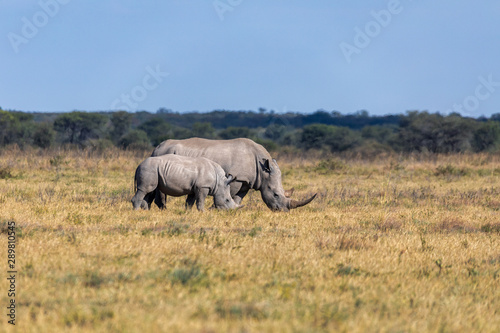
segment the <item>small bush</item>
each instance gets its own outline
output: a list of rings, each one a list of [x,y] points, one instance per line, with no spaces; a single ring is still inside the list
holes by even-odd
[[[448,233],[451,232],[460,232],[464,233],[473,232],[477,231],[477,228],[467,224],[461,220],[457,218],[446,218],[441,221],[441,222],[437,224],[432,228],[431,229],[436,232]]]
[[[248,234],[250,237],[254,237],[258,235],[257,234],[263,229],[260,227],[253,227]]]
[[[255,141],[256,143],[260,144],[265,147],[268,151],[277,151],[279,147],[274,141],[268,139],[256,138]]]
[[[359,156],[363,158],[372,159],[383,156],[389,156],[395,152],[389,145],[383,144],[373,140],[366,140],[359,146],[352,149],[353,154]]]
[[[167,229],[167,234],[171,237],[180,235],[186,232],[189,228],[189,224],[185,224],[177,222],[170,222]]]
[[[12,173],[11,168],[7,166],[3,166],[1,167],[0,168],[0,179],[8,179],[15,178],[13,174]]]
[[[102,284],[106,283],[106,278],[97,272],[95,271],[86,271],[84,277],[83,282],[84,286],[94,288],[100,288]]]
[[[352,275],[357,276],[361,274],[361,270],[359,268],[350,266],[351,265],[345,265],[341,263],[337,265],[337,275],[340,276],[347,276]]]
[[[174,269],[168,274],[168,278],[172,284],[180,284],[184,286],[188,285],[192,287],[196,285],[205,285],[209,282],[206,279],[207,275],[202,271],[201,267],[197,262],[190,259],[184,259],[181,266]]]
[[[158,235],[162,237],[167,236],[171,237],[180,235],[186,233],[190,226],[189,224],[182,223],[183,219],[182,218],[179,222],[175,221],[170,221],[164,226],[160,226],[150,227],[144,228],[141,232],[142,236],[153,235]]]
[[[466,168],[459,168],[449,164],[445,166],[438,166],[435,172],[435,176],[439,176],[450,177],[450,176],[455,177],[459,177],[468,175],[471,171]]]
[[[182,285],[186,285],[189,281],[196,278],[200,275],[200,271],[199,267],[195,266],[179,268],[173,270],[169,276],[170,280],[173,284],[177,283],[181,283]]]
[[[486,224],[481,226],[481,231],[486,233],[490,233],[495,232],[500,233],[500,223],[488,223]]]
[[[92,151],[94,151],[98,153],[102,153],[106,151],[106,150],[110,150],[114,146],[113,142],[107,139],[95,139],[91,140],[88,140],[88,141],[86,145]]]
[[[402,222],[400,221],[395,220],[391,219],[387,219],[387,220],[382,221],[384,222],[375,223],[375,228],[383,232],[387,232],[391,230],[400,230],[402,226]]]
[[[342,160],[336,159],[325,159],[327,160],[322,160],[315,166],[314,170],[322,174],[328,174],[342,171],[346,169],[347,165]]]
[[[235,319],[251,318],[259,320],[260,319],[264,319],[268,317],[268,314],[263,305],[256,304],[252,303],[232,302],[228,301],[218,301],[215,310],[220,318]]]
[[[55,156],[49,160],[50,165],[58,170],[62,165],[66,165],[70,163],[69,162],[65,160],[64,156],[60,155],[57,155]]]
[[[117,144],[123,149],[138,150],[147,150],[151,149],[151,144],[146,132],[139,130],[132,130],[121,137]]]

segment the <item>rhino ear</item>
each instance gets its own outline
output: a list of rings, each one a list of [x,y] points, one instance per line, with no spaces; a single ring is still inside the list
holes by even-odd
[[[237,179],[230,174],[227,175],[227,180],[225,182],[225,186],[227,186],[232,182],[236,180]]]
[[[261,166],[265,172],[271,173],[271,169],[270,164],[268,159],[266,159],[265,158],[264,163],[260,162]]]

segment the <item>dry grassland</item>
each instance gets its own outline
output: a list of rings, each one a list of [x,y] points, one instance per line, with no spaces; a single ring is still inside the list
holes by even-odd
[[[382,158],[375,161],[333,158],[320,160],[278,156],[285,188],[295,187],[294,199],[318,192],[318,196],[311,204],[288,213],[273,213],[266,208],[257,191],[244,198],[245,208],[235,211],[184,211],[184,198],[168,198],[167,210],[133,211],[130,200],[133,195],[133,172],[145,156],[128,152],[110,151],[99,155],[86,152],[23,152],[13,149],[0,153],[0,205],[2,276],[7,272],[7,221],[16,221],[17,230],[16,262],[18,271],[16,328],[9,326],[7,315],[2,315],[0,331],[15,332],[327,332],[500,332],[500,155],[468,155]],[[6,278],[2,278],[0,298],[4,314],[8,303]]]

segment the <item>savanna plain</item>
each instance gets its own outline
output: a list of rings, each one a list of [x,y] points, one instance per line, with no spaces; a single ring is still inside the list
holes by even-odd
[[[0,330],[10,332],[415,332],[500,332],[500,154],[378,156],[370,159],[335,156],[275,154],[282,171],[284,188],[296,188],[292,198],[299,199],[317,192],[319,196],[310,204],[287,213],[270,211],[261,200],[259,192],[251,192],[243,201],[245,207],[232,211],[185,211],[183,198],[168,198],[166,210],[134,211],[131,204],[134,169],[150,153],[113,150],[100,152],[21,150],[14,147],[0,151],[0,215],[2,264],[1,303],[3,309]],[[16,284],[16,326],[8,325],[7,237],[9,220],[16,223],[16,266],[18,273]]]

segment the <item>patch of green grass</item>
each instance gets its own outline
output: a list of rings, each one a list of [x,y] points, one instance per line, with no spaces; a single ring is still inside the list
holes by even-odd
[[[314,171],[319,172],[317,173],[324,174],[337,173],[343,171],[347,169],[347,167],[346,163],[339,159],[325,159],[327,160],[322,160],[318,162],[314,168]]]
[[[266,309],[265,305],[258,304],[245,302],[229,301],[219,300],[216,304],[215,311],[220,318],[227,319],[250,319],[261,320],[267,318],[269,315]]]
[[[185,286],[208,286],[209,281],[207,275],[202,269],[200,265],[195,261],[188,259],[182,261],[181,266],[174,269],[168,274],[168,278],[173,285],[178,284]]]
[[[16,178],[13,174],[11,168],[8,166],[1,166],[0,169],[0,179],[9,179]]]
[[[480,230],[483,232],[488,233],[494,233],[492,232],[500,233],[500,222],[498,223],[489,223],[482,225]]]
[[[361,269],[350,265],[346,265],[342,263],[338,264],[337,265],[337,270],[336,274],[339,276],[351,276],[349,275],[357,276],[361,274]]]
[[[438,166],[435,171],[435,176],[440,177],[457,177],[457,178],[468,175],[472,172],[469,170],[471,169],[462,167],[462,168],[457,167],[450,164],[439,166]]]
[[[83,277],[83,285],[86,287],[95,288],[99,288],[109,280],[103,275],[96,271],[86,271]]]
[[[179,236],[187,232],[190,226],[189,224],[183,223],[184,219],[183,217],[178,221],[172,220],[166,223],[166,225],[155,226],[153,227],[148,227],[141,230],[141,234],[144,236],[153,235],[157,235],[161,237],[167,236],[172,237]]]

